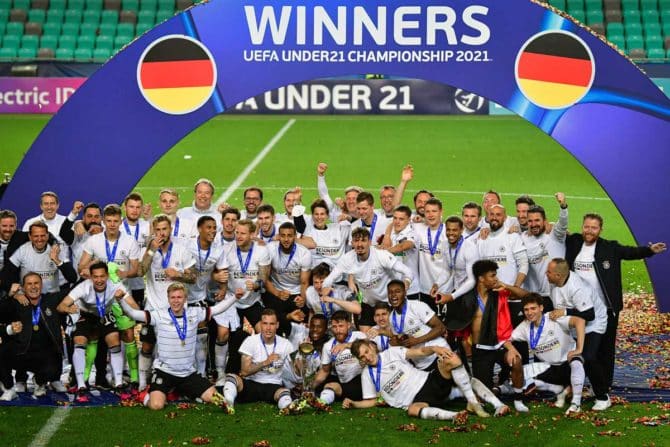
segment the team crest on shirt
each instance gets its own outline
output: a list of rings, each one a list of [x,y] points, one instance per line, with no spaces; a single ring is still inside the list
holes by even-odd
[[[395,371],[396,367],[396,365],[392,364],[390,367],[391,372],[392,371]]]
[[[539,246],[542,251],[546,250],[545,249],[545,245],[542,241],[540,244],[539,242]]]
[[[414,324],[414,320],[413,319],[409,319],[408,322],[409,325],[413,325]]]
[[[500,246],[499,251],[502,253],[506,252],[505,251],[505,246]]]
[[[553,336],[554,335],[554,331],[552,330],[551,329],[548,333],[549,336]]]
[[[610,268],[610,262],[608,260],[604,260],[602,264],[604,269],[606,269],[606,270]]]
[[[50,317],[51,315],[52,317],[52,312],[50,308],[46,308],[45,313],[46,315]]]

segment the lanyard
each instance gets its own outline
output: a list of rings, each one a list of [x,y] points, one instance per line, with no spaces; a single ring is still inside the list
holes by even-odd
[[[40,298],[37,303],[35,307],[32,310],[32,319],[33,329],[36,330],[39,328],[39,322],[41,314],[41,295]]]
[[[377,221],[378,217],[377,214],[373,214],[373,218],[369,228],[370,228],[370,240],[373,240],[373,237]],[[366,226],[364,222],[361,219],[363,226]]]
[[[96,300],[96,306],[100,317],[104,317],[106,312],[106,289],[105,289],[102,294],[102,300],[99,296],[98,293],[94,291]]]
[[[115,260],[120,237],[120,233],[113,246],[114,247],[110,249],[109,243],[106,236],[105,234],[105,246],[107,258],[107,262],[114,262]]]
[[[237,250],[237,255],[240,266],[240,267],[242,274],[246,274],[247,271],[252,257],[253,251],[253,244],[252,242],[246,259],[243,263],[242,259],[241,250],[238,245]]]
[[[463,238],[467,239],[475,235],[481,228],[481,226],[478,226],[473,232]]]
[[[177,318],[174,314],[171,308],[168,311],[176,330],[178,336],[181,341],[182,345],[185,345],[185,341],[187,330],[187,326],[186,309],[182,309],[183,314],[182,315],[182,321],[183,325],[180,328]]]
[[[329,304],[329,306],[330,314],[329,314],[325,304],[321,301],[320,300],[320,305],[324,315],[327,320],[331,318],[330,317],[334,312],[334,306],[332,302],[327,304]],[[329,294],[330,297],[334,296],[332,290]]]
[[[173,233],[174,238],[175,237],[177,237],[179,232],[180,221],[179,217],[176,217],[175,221],[175,225]]]
[[[478,305],[483,315],[484,312],[485,306],[485,304],[482,299],[477,292],[476,295],[478,301]]]
[[[389,348],[389,337],[382,335],[380,335],[381,347],[383,352]]]
[[[168,252],[164,255],[161,248],[160,247],[157,251],[160,253],[161,257],[161,265],[164,270],[168,267],[170,261],[173,245],[171,241],[168,247],[167,251]]]
[[[272,232],[269,236],[265,236],[260,230],[260,234],[261,238],[262,239],[266,242],[271,242],[275,236],[276,230],[274,223],[272,227]]]
[[[456,260],[459,252],[464,241],[464,238],[461,236],[456,246],[454,254],[452,258],[452,253],[451,244],[449,247],[449,255],[450,261],[449,266],[452,271],[454,270]]]
[[[406,301],[405,302],[402,309],[400,325],[397,324],[396,317],[397,313],[395,309],[392,313],[392,321],[393,327],[395,331],[398,335],[402,334],[404,329],[405,319],[408,305]]]
[[[204,272],[207,261],[210,255],[211,249],[211,243],[207,250],[204,261],[202,259],[200,254],[202,249],[201,249],[200,245],[199,238],[196,239],[197,248],[197,252],[199,268],[198,267],[199,272]]]
[[[267,358],[269,358],[270,354],[267,349],[267,347],[263,339],[262,334],[259,334],[260,340],[263,347],[266,353]],[[275,335],[273,345],[272,354],[274,354],[276,349],[277,342],[277,338]]]
[[[381,357],[378,353],[376,371],[376,377],[375,377],[372,366],[368,366],[368,371],[371,378],[375,386],[375,390],[379,395],[381,388],[381,372],[382,364]]]
[[[139,220],[135,227],[135,233],[136,234],[132,235],[129,224],[127,220],[128,219],[124,219],[123,224],[126,232],[129,236],[133,236],[136,241],[140,240],[139,239],[139,229],[140,225],[139,224]]]
[[[337,355],[333,355],[332,352],[337,343],[337,339],[333,339],[333,342],[331,346],[331,362],[335,362]],[[347,336],[343,343],[344,344],[348,343],[352,336],[352,335],[351,331]]]
[[[291,262],[296,252],[297,248],[297,244],[294,242],[291,248],[288,259],[285,264],[284,269],[286,270]],[[281,258],[281,254],[282,256],[281,244],[278,244],[278,253]]]
[[[534,350],[536,347],[539,341],[544,327],[545,321],[545,317],[543,314],[540,324],[537,329],[537,333],[535,336],[534,331],[534,323],[530,322],[530,341],[529,339],[530,348]]]
[[[433,243],[431,235],[431,230],[429,226],[427,229],[427,234],[429,249],[431,255],[435,255],[437,248],[439,244],[440,237],[443,229],[443,224],[440,224],[437,230],[435,239],[434,243]]]

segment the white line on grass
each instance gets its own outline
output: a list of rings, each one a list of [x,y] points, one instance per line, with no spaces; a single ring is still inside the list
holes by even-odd
[[[63,407],[58,407],[42,428],[37,434],[29,446],[30,447],[40,447],[47,446],[50,440],[68,416],[69,416],[71,409],[70,405]]]
[[[290,128],[295,123],[296,119],[290,119],[274,136],[261,151],[252,161],[223,193],[214,204],[218,205],[228,200],[229,197],[235,192],[256,166],[260,163],[276,144]]]
[[[160,190],[168,187],[180,190],[189,190],[193,188],[192,184],[185,186],[148,186],[135,188],[135,190],[146,191]],[[443,190],[431,190],[435,194],[475,194],[482,195],[484,191]],[[528,194],[532,197],[547,198],[554,198],[553,194],[528,193],[508,192],[503,192],[501,196],[508,196],[517,197],[524,194]],[[567,199],[584,200],[609,201],[612,200],[608,197],[577,196],[567,195]],[[277,190],[282,191],[286,191],[295,187],[295,185],[289,186],[280,186],[274,185],[272,186],[261,186],[263,190],[273,191]],[[300,187],[304,191],[316,191],[317,187]],[[224,192],[224,196],[234,186],[236,190],[241,186],[237,185],[232,185]],[[339,186],[328,189],[335,190],[344,190],[347,186]],[[406,189],[406,193],[415,193],[419,189]],[[378,189],[373,187],[364,189],[372,191]],[[217,204],[223,202],[219,198]],[[226,199],[230,197],[229,195]]]

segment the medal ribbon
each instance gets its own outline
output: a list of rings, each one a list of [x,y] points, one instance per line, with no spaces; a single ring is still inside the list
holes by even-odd
[[[485,306],[485,304],[482,299],[479,295],[480,294],[476,294],[478,302],[478,305],[483,315],[484,312]]]
[[[243,263],[242,259],[241,250],[238,245],[237,250],[237,256],[242,274],[246,274],[247,271],[252,257],[253,249],[253,243],[252,243],[249,250],[248,255],[245,261]]]
[[[259,334],[260,340],[263,347],[266,353],[266,358],[269,358],[270,354],[267,349],[267,347],[263,339],[262,334]],[[273,345],[272,354],[274,354],[276,349],[277,342],[277,338],[275,335]]]
[[[110,251],[110,248],[109,243],[105,235],[105,246],[107,258],[107,262],[114,262],[116,255],[117,250],[120,237],[117,238],[114,244],[112,249]]]
[[[330,319],[330,317],[334,312],[333,303],[328,303],[329,305],[330,314],[329,314],[325,304],[323,301],[320,301],[321,308],[326,319]],[[333,295],[333,291],[329,292],[328,296],[332,297]]]
[[[382,346],[382,351],[384,351],[388,349],[389,347],[389,337],[382,335],[380,335],[380,339]]]
[[[177,218],[176,216],[175,223],[173,234],[174,237],[177,237],[178,235],[180,223],[180,220],[178,216]]]
[[[135,233],[136,234],[132,235],[129,224],[126,218],[125,220],[124,218],[123,223],[126,232],[129,236],[133,236],[136,241],[140,240],[139,239],[139,220],[135,227]]]
[[[402,310],[400,324],[399,326],[397,322],[396,317],[397,313],[395,309],[392,313],[392,321],[393,327],[397,334],[400,335],[403,333],[407,308],[408,306],[406,300],[405,302]]]
[[[197,238],[196,241],[198,252],[198,262],[199,266],[198,268],[199,272],[203,272],[211,251],[211,243],[207,250],[204,261],[202,259],[200,254],[202,249],[201,249],[200,245],[199,238]]]
[[[381,373],[382,363],[380,355],[378,353],[376,371],[377,376],[374,375],[372,366],[368,366],[368,371],[371,378],[375,386],[375,387],[377,394],[379,394],[381,389]]]
[[[270,236],[265,236],[260,230],[260,234],[261,238],[262,239],[266,242],[271,242],[275,236],[276,230],[274,223],[272,227],[272,234],[271,232]]]
[[[478,226],[473,232],[466,236],[465,235],[465,239],[467,239],[471,237],[477,233],[481,228],[481,226]]]
[[[370,240],[373,240],[373,237],[377,221],[378,217],[377,214],[373,214],[373,217],[372,222],[369,228],[370,228]]]
[[[40,298],[37,303],[34,309],[32,309],[32,323],[34,327],[39,325],[39,322],[41,314],[41,306],[40,308],[41,302],[41,295]]]
[[[535,336],[534,331],[534,323],[530,322],[530,341],[529,339],[530,348],[534,350],[536,347],[540,339],[541,335],[542,334],[545,322],[545,317],[543,314],[540,324],[537,329],[537,333]]]
[[[169,268],[168,267],[171,256],[173,245],[171,241],[168,247],[167,252],[164,256],[161,248],[158,248],[158,252],[160,253],[161,257],[161,265],[163,269]]]
[[[183,314],[182,317],[183,326],[180,328],[177,318],[174,314],[171,308],[168,311],[176,330],[178,336],[181,341],[184,342],[186,337],[187,329],[187,324],[186,309],[182,309]]]
[[[291,250],[287,261],[283,269],[287,269],[295,254],[297,250],[297,246],[295,242],[294,242],[291,248]],[[280,257],[282,253],[281,247],[281,244],[278,244],[278,253]]]
[[[437,230],[434,245],[433,243],[431,235],[431,230],[429,226],[427,229],[427,234],[429,249],[431,255],[435,255],[436,252],[438,247],[440,238],[443,228],[443,224],[440,224]]]
[[[450,262],[449,266],[452,271],[454,270],[456,260],[459,252],[464,241],[464,238],[461,236],[456,246],[454,254],[452,258],[452,253],[451,244],[449,247],[449,254]]]
[[[98,312],[99,315],[102,319],[105,315],[106,311],[106,290],[104,290],[102,295],[102,299],[101,300],[98,294],[98,293],[94,291],[96,299],[96,305]]]

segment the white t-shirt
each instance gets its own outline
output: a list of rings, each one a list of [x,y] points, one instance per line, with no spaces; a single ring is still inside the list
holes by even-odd
[[[300,276],[302,272],[309,272],[312,265],[312,257],[310,251],[306,248],[299,244],[295,243],[289,254],[285,253],[281,247],[279,241],[273,241],[266,246],[270,256],[272,268],[270,278],[277,289],[288,291],[293,295],[300,294],[301,288]]]
[[[566,249],[565,244],[568,222],[568,214],[567,209],[560,209],[559,219],[553,228],[551,234],[542,233],[538,236],[533,236],[527,231],[521,234],[522,240],[526,248],[529,262],[529,270],[523,286],[526,290],[538,293],[544,296],[548,296],[550,291],[550,286],[546,275],[547,267],[552,258],[565,258]]]
[[[353,251],[348,252],[339,262],[324,282],[323,287],[331,287],[334,281],[343,274],[349,274],[353,276],[359,290],[363,295],[363,302],[372,306],[378,301],[388,302],[387,291],[387,285],[390,280],[408,278],[414,280],[411,270],[407,267],[397,258],[387,251],[371,247],[368,258],[364,261],[359,260],[358,255]]]
[[[120,283],[114,283],[110,280],[107,280],[105,291],[97,292],[94,288],[92,280],[88,279],[80,283],[67,294],[73,299],[75,304],[84,312],[100,316],[98,307],[98,300],[102,305],[101,311],[104,308],[103,315],[105,315],[111,310],[111,306],[115,301],[114,294],[120,289],[126,292],[126,288]]]
[[[607,309],[604,303],[598,296],[595,290],[577,275],[570,271],[567,281],[562,287],[552,286],[550,294],[553,304],[556,309],[575,309],[579,311],[584,311],[593,308],[595,313],[595,319],[587,322],[585,332],[588,333],[594,332],[604,334],[607,326]]]
[[[519,254],[527,257],[526,249],[518,233],[508,233],[506,228],[502,228],[494,232],[491,232],[486,239],[480,239],[477,244],[480,259],[495,261],[498,265],[497,275],[501,282],[509,284],[514,284],[520,269],[515,260],[515,254]]]
[[[194,284],[189,285],[189,291],[188,302],[193,303],[202,301],[206,299],[211,286],[213,286],[211,276],[216,265],[224,250],[223,246],[213,242],[208,249],[201,249],[199,245],[199,239],[197,239],[186,242],[189,251],[195,260],[196,280]]]
[[[204,216],[208,216],[213,218],[216,223],[218,232],[222,229],[221,218],[221,213],[218,211],[216,206],[212,204],[209,209],[205,210],[200,210],[196,208],[194,204],[191,206],[182,208],[177,211],[177,215],[179,218],[186,219],[194,223],[197,232],[197,223],[199,219]]]
[[[420,278],[419,271],[418,251],[415,234],[412,227],[409,223],[406,227],[399,232],[391,231],[391,245],[394,246],[399,244],[407,240],[411,241],[414,245],[413,247],[402,252],[393,254],[402,261],[412,272],[415,279],[410,286],[409,290],[407,290],[407,295],[413,295],[420,292],[420,285],[418,279]]]
[[[542,361],[554,365],[558,365],[567,361],[567,354],[576,348],[576,343],[570,333],[569,316],[561,317],[554,321],[549,318],[548,314],[544,314],[544,326],[535,347],[531,349],[535,356]],[[514,341],[523,341],[528,342],[530,347],[531,336],[530,329],[530,321],[525,320],[514,329],[511,338]],[[538,328],[534,327],[534,337],[537,337]]]
[[[141,260],[146,250],[148,240],[151,233],[151,230],[149,222],[143,219],[139,219],[135,225],[128,222],[125,218],[120,226],[120,231],[133,238],[136,242],[139,248],[139,259]],[[128,278],[128,285],[131,290],[143,290],[145,286],[143,277]]]
[[[8,260],[20,269],[20,280],[22,281],[25,275],[30,272],[35,272],[42,278],[43,288],[43,292],[48,293],[58,292],[60,285],[65,284],[65,280],[61,276],[58,267],[50,258],[51,245],[47,244],[43,252],[36,252],[31,242],[26,242],[17,249]],[[59,254],[59,259],[63,262],[69,262],[62,249]]]
[[[200,307],[187,307],[183,309],[186,314],[186,334],[183,345],[168,309],[157,309],[150,311],[150,323],[155,329],[157,341],[157,355],[152,366],[176,377],[186,377],[195,372],[195,358],[198,324],[206,319],[209,309]],[[181,316],[175,318],[179,327],[183,329],[184,321]]]
[[[70,247],[62,239],[59,234],[62,225],[66,218],[67,217],[56,213],[53,219],[47,220],[42,213],[39,215],[29,219],[23,225],[22,231],[27,232],[32,224],[39,221],[43,222],[47,225],[49,233],[51,233],[55,238],[60,246],[61,252],[65,254],[66,259],[69,259],[70,251]]]
[[[358,219],[351,223],[351,229],[352,231],[356,228],[362,227],[368,229],[371,233],[371,241],[373,246],[377,246],[379,241],[381,237],[385,235],[386,229],[391,222],[391,219],[387,218],[384,213],[379,213],[375,212],[373,216],[373,220],[369,226],[364,223],[362,219]]]
[[[348,383],[362,372],[362,368],[360,362],[354,357],[349,348],[341,350],[335,357],[332,353],[333,348],[338,344],[337,340],[333,337],[325,343],[322,350],[321,361],[321,365],[331,365],[331,372],[338,376],[340,383]],[[366,335],[359,331],[352,331],[350,335],[343,343],[352,343],[359,339],[367,339]]]
[[[574,272],[590,285],[595,290],[599,297],[604,302],[606,302],[603,290],[599,282],[595,268],[595,251],[596,245],[595,243],[589,246],[583,243],[580,251],[575,258],[573,265]]]
[[[462,239],[462,242],[457,243],[455,248],[448,243],[446,244],[445,269],[444,276],[441,278],[439,291],[445,293],[451,293],[454,298],[458,298],[472,289],[475,285],[476,281],[472,270],[472,266],[479,258],[479,253],[475,244],[471,239]],[[446,277],[446,281],[441,279]]]
[[[407,335],[413,337],[420,337],[430,332],[431,328],[428,323],[435,314],[426,303],[416,300],[405,300],[405,318],[402,317],[402,310],[399,314],[394,308],[389,317],[391,330],[394,335]],[[435,360],[437,356],[433,354],[413,361],[417,368],[424,369],[430,366]],[[429,346],[437,346],[448,347],[446,340],[441,336],[432,340],[416,345],[416,347]]]
[[[287,359],[295,350],[291,343],[286,338],[279,336],[275,336],[274,342],[268,345],[263,342],[262,335],[258,334],[246,338],[239,349],[240,354],[250,356],[253,363],[260,363],[266,360],[270,355],[274,353],[278,354],[280,358],[270,365],[251,375],[245,378],[260,383],[281,385],[282,381],[282,371]]]
[[[181,243],[177,241],[171,240],[169,247],[164,254],[159,249],[154,253],[152,260],[146,275],[146,291],[145,295],[146,299],[145,309],[149,310],[162,309],[167,309],[169,306],[167,296],[167,289],[174,281],[167,278],[165,271],[166,268],[173,268],[183,273],[183,271],[194,266],[196,262],[187,248]]]
[[[405,358],[407,349],[402,347],[389,347],[389,349],[379,354],[381,363],[380,372],[381,376],[379,380],[380,388],[380,393],[385,402],[392,407],[406,409],[413,403],[415,397],[428,379],[429,373],[416,368]],[[363,399],[372,399],[378,396],[375,384],[378,377],[377,366],[366,366],[361,374]]]
[[[312,226],[306,229],[304,235],[311,237],[314,241],[317,247],[312,250],[312,267],[324,262],[333,268],[345,253],[348,240],[351,228],[351,225],[347,223],[332,223],[327,225],[325,229],[318,229]]]
[[[326,303],[321,301],[321,297],[320,295],[313,286],[309,286],[306,291],[306,306],[315,314],[322,314],[329,320],[335,311],[343,310],[337,303]],[[351,292],[346,286],[335,285],[331,291],[331,296],[336,299],[347,300],[352,296]]]
[[[420,291],[424,294],[429,294],[433,284],[439,284],[439,281],[444,277],[446,249],[448,243],[445,232],[444,224],[440,224],[437,230],[431,230],[429,226],[423,223],[414,223],[413,227],[416,240],[415,244],[418,248],[419,279]],[[431,255],[431,244],[434,251]],[[428,236],[430,232],[430,245]]]
[[[178,240],[186,243],[190,240],[197,238],[199,234],[197,227],[197,222],[192,220],[185,217],[181,217],[177,215],[174,222],[172,226],[171,238],[174,240]]]
[[[119,270],[126,271],[130,270],[130,262],[134,260],[138,261],[140,258],[140,254],[139,246],[133,237],[129,236],[123,232],[119,232],[119,237],[113,242],[108,241],[104,231],[88,238],[84,246],[83,251],[89,254],[93,259],[105,262],[114,262],[119,266]],[[128,286],[127,281],[122,281]],[[108,258],[113,255],[113,259]]]
[[[245,294],[236,303],[237,308],[242,309],[250,307],[261,300],[261,295],[259,290],[253,291],[246,290],[246,280],[257,281],[260,277],[260,268],[271,264],[271,260],[267,247],[252,243],[248,252],[238,251],[237,245],[231,245],[226,249],[223,252],[217,263],[216,268],[220,270],[228,268],[229,276],[227,294],[234,294],[236,289],[240,288],[245,290]],[[243,273],[243,267],[247,265],[246,269]]]

